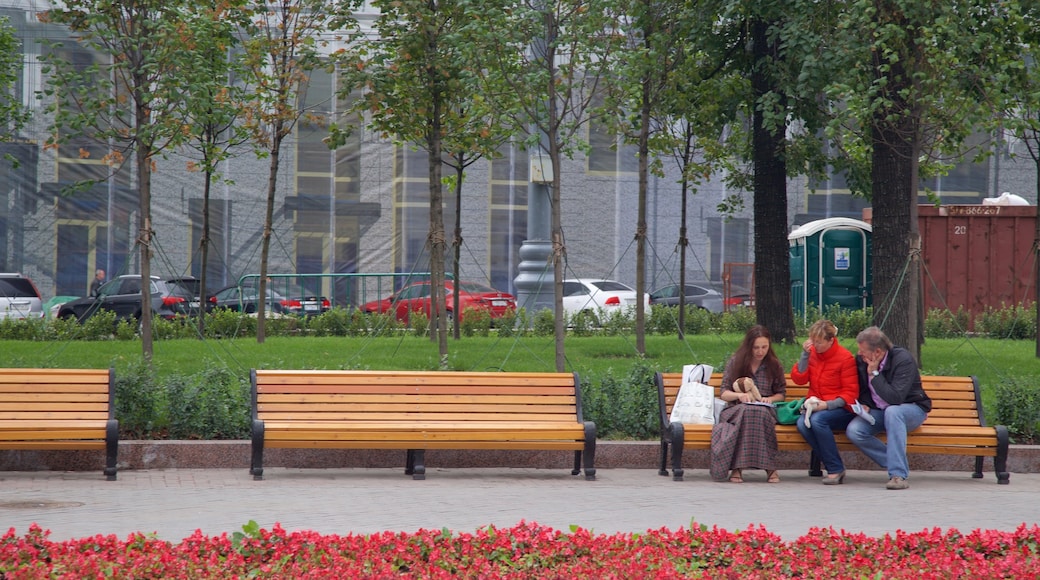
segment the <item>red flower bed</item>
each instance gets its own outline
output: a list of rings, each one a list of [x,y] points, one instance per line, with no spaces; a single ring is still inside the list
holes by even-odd
[[[137,533],[122,541],[111,534],[59,542],[48,540],[49,533],[34,525],[25,535],[16,535],[12,528],[0,541],[0,580],[48,578],[390,578],[479,578],[483,579],[570,578],[620,579],[643,578],[913,578],[1023,578],[1040,576],[1040,528],[1023,526],[1012,532],[978,530],[966,534],[936,529],[877,538],[819,528],[792,542],[786,542],[761,527],[735,532],[709,528],[651,530],[640,534],[594,534],[578,527],[567,533],[528,522],[504,530],[491,526],[469,533],[431,530],[365,535],[322,535],[305,531],[288,533],[279,526],[264,531],[251,522],[240,532],[210,537],[198,532],[176,544]]]

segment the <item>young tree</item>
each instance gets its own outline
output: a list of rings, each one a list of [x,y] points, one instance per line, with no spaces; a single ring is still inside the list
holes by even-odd
[[[329,47],[332,41],[350,42],[357,27],[350,11],[355,0],[278,0],[268,1],[248,0],[246,10],[250,25],[243,30],[241,41],[247,75],[244,79],[253,98],[246,104],[247,125],[259,155],[269,159],[269,166],[265,220],[263,224],[258,296],[266,296],[269,257],[278,175],[283,143],[306,113],[301,104],[309,72],[332,64],[335,55]],[[266,300],[260,300],[258,305],[257,342],[264,343]]]
[[[184,133],[177,117],[171,113],[183,86],[172,81],[183,68],[187,53],[183,49],[184,31],[180,26],[184,12],[177,0],[68,0],[45,14],[44,21],[66,25],[82,44],[107,57],[108,61],[79,68],[65,60],[60,52],[46,52],[44,73],[50,75],[44,94],[50,99],[46,109],[54,115],[52,134],[48,140],[48,146],[59,146],[84,138],[92,140],[105,153],[103,160],[115,173],[123,164],[132,160],[139,194],[137,245],[140,251],[142,305],[151,304],[150,284],[152,244],[151,177],[157,158],[164,149],[181,141]],[[151,307],[143,306],[140,321],[143,356],[150,360],[153,351]]]
[[[197,158],[188,163],[188,171],[200,171],[204,174],[202,220],[202,232],[199,249],[200,255],[200,313],[204,312],[208,283],[210,237],[210,195],[214,176],[218,177],[219,165],[229,158],[232,149],[248,141],[249,136],[240,122],[243,118],[244,87],[235,80],[240,53],[234,52],[237,39],[234,32],[248,23],[240,21],[243,14],[240,3],[211,0],[192,5],[185,15],[184,31],[185,37],[184,48],[189,64],[174,80],[183,80],[182,100],[173,112],[180,117],[188,134],[185,146],[197,153]],[[200,315],[197,320],[199,337],[204,336],[205,316]]]
[[[625,50],[614,54],[616,61],[611,71],[613,81],[606,86],[608,117],[617,120],[611,125],[617,129],[628,143],[634,143],[637,149],[638,167],[637,215],[635,224],[636,252],[636,294],[642,297],[646,291],[647,193],[650,173],[662,175],[661,164],[652,145],[672,145],[653,138],[667,126],[663,108],[669,103],[676,85],[672,80],[681,66],[685,66],[698,36],[695,32],[702,20],[690,11],[694,3],[682,2],[659,2],[655,0],[635,0],[622,3],[619,10],[627,16],[629,27],[627,31],[628,45]],[[636,351],[645,355],[645,303],[638,299],[635,311]],[[684,295],[680,292],[680,321],[682,316]],[[685,183],[682,207],[685,211]],[[685,271],[680,271],[680,279],[684,280]]]
[[[453,0],[376,0],[373,5],[381,11],[373,26],[379,37],[365,44],[366,59],[358,67],[363,71],[365,94],[360,103],[371,115],[371,124],[382,133],[391,136],[399,146],[416,146],[427,152],[428,160],[429,206],[429,227],[427,243],[430,253],[431,295],[431,339],[437,339],[442,362],[447,358],[447,322],[444,278],[445,250],[444,206],[442,164],[455,168],[456,211],[454,276],[458,284],[458,253],[461,242],[461,188],[464,169],[483,155],[491,154],[503,139],[499,123],[495,123],[494,107],[481,97],[477,80],[463,55],[467,52],[459,32],[467,16],[460,2]],[[454,293],[455,333],[459,331],[458,291]]]
[[[479,66],[479,73],[489,99],[517,99],[516,109],[505,111],[518,132],[526,133],[525,145],[529,151],[547,154],[552,170],[552,182],[549,188],[555,323],[555,358],[557,371],[565,371],[565,317],[562,304],[563,268],[566,254],[561,216],[561,180],[563,157],[570,157],[584,146],[579,133],[593,113],[593,100],[602,90],[601,83],[608,77],[613,51],[623,47],[624,38],[619,29],[622,19],[611,3],[586,0],[498,0],[467,3],[467,37],[487,39],[470,45],[480,52],[469,55]]]

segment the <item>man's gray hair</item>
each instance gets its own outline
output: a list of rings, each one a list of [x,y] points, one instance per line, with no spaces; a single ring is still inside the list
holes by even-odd
[[[872,326],[862,330],[857,336],[855,341],[859,344],[863,344],[873,350],[882,349],[889,352],[893,346],[891,341],[880,328],[876,326]]]

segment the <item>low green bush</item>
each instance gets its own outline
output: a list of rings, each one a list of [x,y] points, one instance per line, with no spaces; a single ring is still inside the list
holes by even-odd
[[[596,422],[598,437],[606,439],[629,439],[646,440],[657,439],[660,435],[658,403],[656,388],[653,380],[656,369],[643,360],[632,366],[623,376],[616,376],[614,370],[610,368],[603,377],[582,377],[584,419]]]
[[[1036,319],[1037,313],[1035,301],[1028,309],[1021,306],[1005,307],[1000,309],[988,308],[975,319],[975,331],[993,338],[1022,340],[1027,339],[1035,339],[1037,335]]]
[[[518,326],[518,320],[521,312],[514,310],[510,310],[494,321],[494,326],[499,337],[512,337],[522,332],[523,327]]]
[[[1035,384],[1031,384],[1028,380],[1014,377],[1006,377],[993,386],[994,415],[990,424],[1002,425],[1006,426],[1014,443],[1023,444],[1033,444],[1040,443],[1040,392]]]
[[[167,418],[169,407],[165,389],[158,384],[151,368],[145,362],[130,363],[127,368],[116,373],[115,390],[114,413],[120,424],[120,438],[131,439],[148,439],[164,437],[168,426]]]
[[[169,417],[169,439],[247,439],[250,435],[250,386],[248,380],[226,368],[213,368],[192,376],[171,376],[165,383],[166,396],[170,409],[177,409]]]
[[[532,331],[535,336],[543,337],[548,336],[553,336],[555,331],[555,321],[553,311],[547,308],[544,308],[536,312],[532,324]]]
[[[429,318],[421,311],[410,312],[408,319],[408,325],[412,330],[413,333],[418,336],[429,336],[430,324]]]
[[[956,312],[939,309],[930,309],[926,316],[924,328],[926,338],[954,338],[964,336],[969,326],[969,314],[961,305]]]
[[[467,337],[478,336],[489,336],[492,322],[489,312],[486,310],[480,310],[473,308],[468,308],[463,311],[460,329],[460,334]]]

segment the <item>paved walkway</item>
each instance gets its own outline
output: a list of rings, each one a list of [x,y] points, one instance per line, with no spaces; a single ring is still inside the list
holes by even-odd
[[[880,471],[849,471],[845,485],[826,487],[803,472],[783,471],[781,484],[765,484],[763,471],[746,472],[744,484],[714,483],[705,470],[687,470],[685,482],[675,482],[648,469],[599,469],[596,482],[570,476],[569,472],[544,469],[428,469],[426,481],[414,481],[396,469],[300,469],[266,468],[264,481],[253,481],[246,469],[175,469],[120,472],[118,481],[109,482],[96,472],[0,472],[0,532],[12,527],[23,534],[33,521],[51,532],[52,539],[59,540],[111,533],[123,538],[135,531],[154,533],[164,540],[177,541],[199,529],[207,535],[235,532],[251,519],[268,529],[278,522],[287,530],[308,529],[327,534],[368,533],[387,530],[407,532],[425,528],[471,531],[489,524],[507,528],[524,519],[566,531],[574,524],[599,533],[637,532],[664,527],[675,529],[694,522],[736,530],[760,523],[787,540],[797,539],[813,527],[830,527],[877,536],[901,530],[912,532],[933,528],[1014,530],[1019,524],[1040,524],[1040,474],[1012,474],[1010,485],[998,485],[991,472],[979,481],[962,472],[913,472],[909,491],[884,490],[885,474]]]

